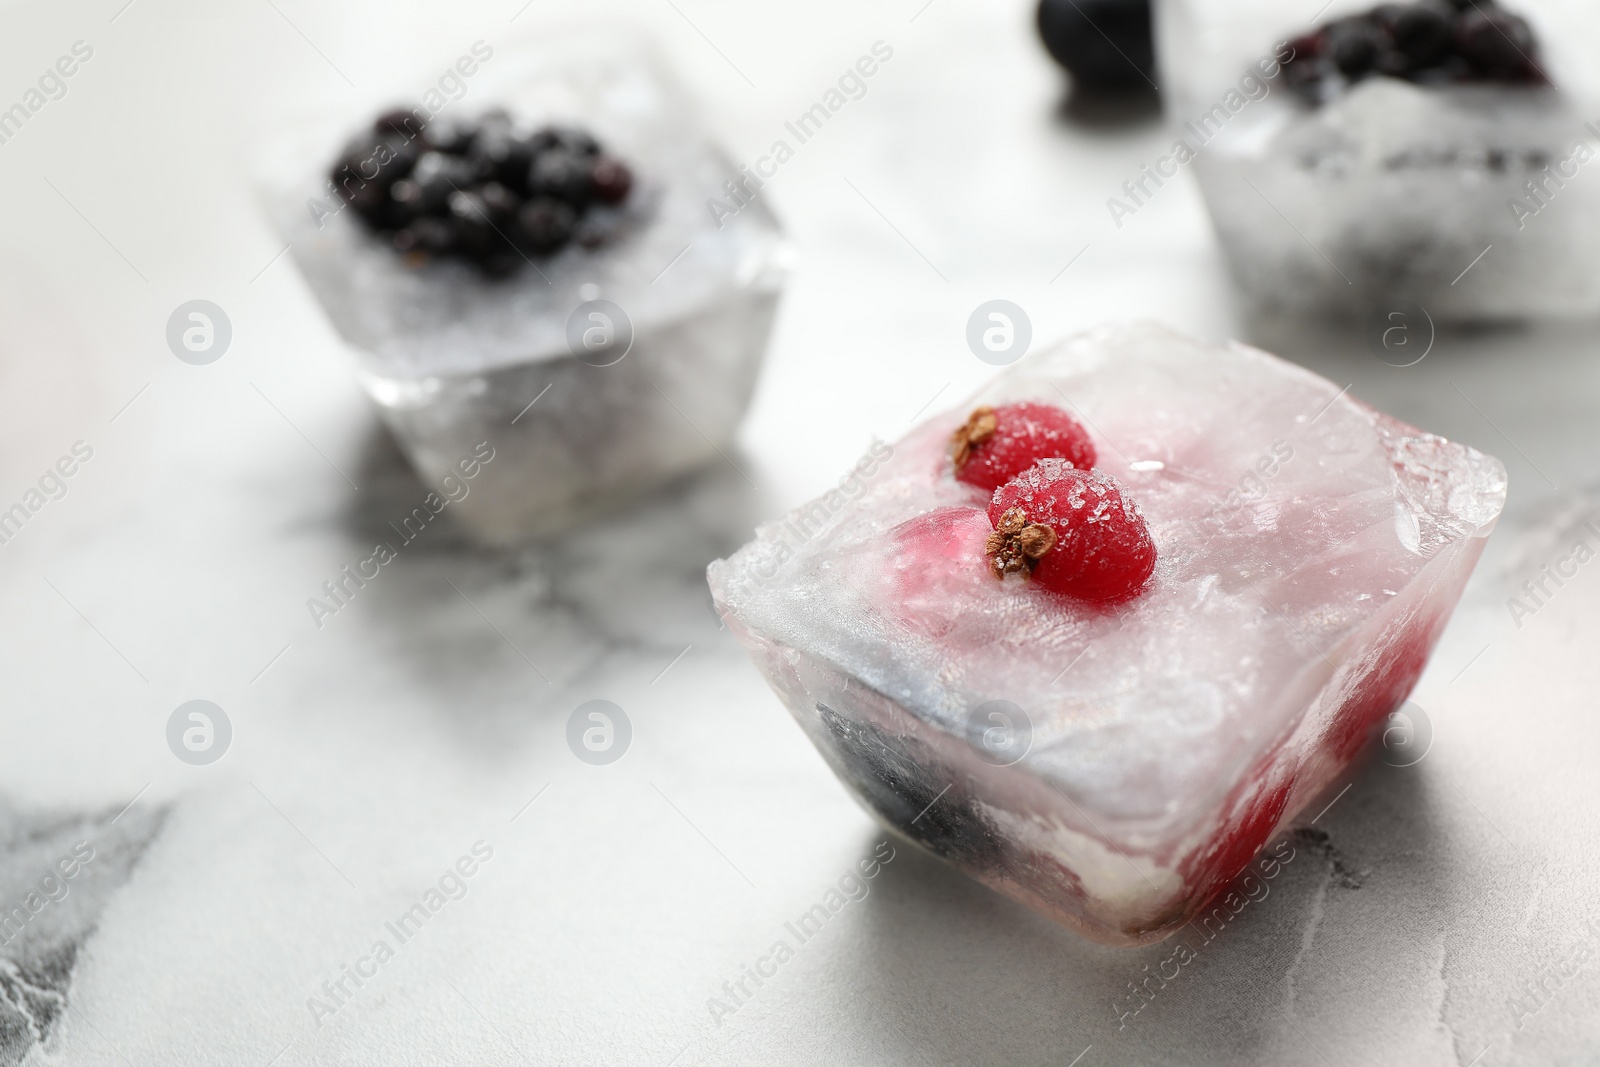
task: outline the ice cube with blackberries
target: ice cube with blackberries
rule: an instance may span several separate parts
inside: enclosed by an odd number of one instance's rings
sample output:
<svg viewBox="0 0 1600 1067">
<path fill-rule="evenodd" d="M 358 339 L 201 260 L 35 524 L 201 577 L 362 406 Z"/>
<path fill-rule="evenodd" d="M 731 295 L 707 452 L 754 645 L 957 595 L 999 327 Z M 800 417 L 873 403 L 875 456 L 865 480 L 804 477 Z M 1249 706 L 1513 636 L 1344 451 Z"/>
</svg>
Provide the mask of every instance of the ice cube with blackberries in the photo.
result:
<svg viewBox="0 0 1600 1067">
<path fill-rule="evenodd" d="M 276 222 L 313 294 L 357 359 L 361 381 L 423 481 L 435 486 L 486 441 L 495 453 L 451 513 L 482 541 L 502 545 L 557 531 L 722 457 L 751 397 L 790 261 L 789 246 L 763 197 L 748 186 L 735 212 L 712 213 L 706 204 L 744 176 L 707 135 L 694 103 L 647 47 L 615 35 L 576 35 L 535 45 L 496 47 L 456 100 L 424 93 L 418 106 L 308 115 L 273 146 L 264 183 Z"/>
<path fill-rule="evenodd" d="M 1561 0 L 1422 0 L 1377 4 L 1337 0 L 1315 21 L 1276 0 L 1161 0 L 1157 35 L 1164 83 L 1234 277 L 1257 311 L 1373 317 L 1420 306 L 1432 321 L 1492 322 L 1600 313 L 1600 247 L 1587 237 L 1600 225 L 1600 183 L 1587 173 L 1600 150 L 1600 128 L 1592 125 L 1600 95 L 1600 73 L 1587 54 L 1600 37 L 1600 5 Z M 1245 76 L 1256 91 L 1228 96 Z"/>
</svg>

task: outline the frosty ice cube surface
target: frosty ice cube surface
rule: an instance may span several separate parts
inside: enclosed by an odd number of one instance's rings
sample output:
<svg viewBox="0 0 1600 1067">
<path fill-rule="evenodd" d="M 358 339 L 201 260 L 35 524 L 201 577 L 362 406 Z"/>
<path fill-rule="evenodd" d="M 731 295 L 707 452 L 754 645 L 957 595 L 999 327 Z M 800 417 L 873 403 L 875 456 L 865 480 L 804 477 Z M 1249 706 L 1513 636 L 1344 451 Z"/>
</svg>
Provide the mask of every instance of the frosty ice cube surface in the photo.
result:
<svg viewBox="0 0 1600 1067">
<path fill-rule="evenodd" d="M 1293 817 L 1355 761 L 1374 727 L 1402 703 L 1420 673 L 1501 511 L 1507 482 L 1498 460 L 1384 417 L 1314 374 L 1245 345 L 1206 345 L 1151 325 L 1103 329 L 1025 358 L 963 407 L 932 418 L 897 443 L 877 446 L 833 492 L 758 530 L 755 539 L 708 571 L 717 608 L 834 771 L 878 819 L 987 884 L 1097 941 L 1127 945 L 1159 939 L 1185 923 Z M 997 581 L 985 564 L 988 493 L 953 478 L 948 441 L 973 407 L 1029 400 L 1078 412 L 1093 434 L 1101 470 L 1118 478 L 1141 507 L 1160 554 L 1151 583 L 1132 601 L 1103 607 L 1053 594 L 1015 575 Z"/>
<path fill-rule="evenodd" d="M 1434 321 L 1499 321 L 1600 313 L 1600 251 L 1583 236 L 1600 223 L 1600 185 L 1583 177 L 1600 148 L 1600 133 L 1593 125 L 1600 88 L 1586 50 L 1600 32 L 1600 8 L 1558 0 L 1505 0 L 1416 16 L 1470 22 L 1517 62 L 1537 63 L 1540 73 L 1495 75 L 1474 68 L 1447 43 L 1402 76 L 1376 73 L 1361 64 L 1405 68 L 1387 26 L 1416 6 L 1337 1 L 1312 23 L 1308 12 L 1270 0 L 1160 0 L 1158 27 L 1162 77 L 1175 137 L 1172 151 L 1151 165 L 1168 176 L 1186 165 L 1198 179 L 1234 279 L 1252 306 L 1264 312 L 1371 315 L 1419 304 Z M 1486 18 L 1519 20 L 1531 37 L 1515 43 Z"/>
<path fill-rule="evenodd" d="M 524 255 L 508 278 L 490 278 L 462 261 L 401 255 L 334 196 L 327 175 L 346 138 L 372 123 L 376 105 L 306 125 L 280 153 L 267 182 L 273 215 L 315 297 L 358 358 L 359 373 L 379 411 L 424 481 L 435 488 L 465 460 L 478 472 L 470 492 L 451 508 L 484 541 L 503 544 L 552 531 L 706 462 L 732 437 L 752 394 L 791 254 L 773 217 L 748 183 L 730 200 L 729 183 L 743 178 L 696 122 L 694 106 L 647 50 L 631 42 L 580 36 L 543 49 L 496 48 L 471 77 L 460 101 L 447 102 L 431 121 L 444 124 L 503 108 L 523 130 L 552 124 L 582 128 L 632 168 L 634 188 L 598 246 L 574 240 L 552 256 Z"/>
</svg>

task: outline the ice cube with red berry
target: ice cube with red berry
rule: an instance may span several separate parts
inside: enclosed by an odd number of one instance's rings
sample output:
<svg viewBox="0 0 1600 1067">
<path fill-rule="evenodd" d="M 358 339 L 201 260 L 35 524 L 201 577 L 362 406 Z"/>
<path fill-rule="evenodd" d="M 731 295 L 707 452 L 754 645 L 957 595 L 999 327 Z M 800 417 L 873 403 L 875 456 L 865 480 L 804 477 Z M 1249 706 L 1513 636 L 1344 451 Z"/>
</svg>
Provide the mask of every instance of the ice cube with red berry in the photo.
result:
<svg viewBox="0 0 1600 1067">
<path fill-rule="evenodd" d="M 842 506 L 800 508 L 708 571 L 717 609 L 831 767 L 875 816 L 979 880 L 1100 942 L 1128 945 L 1157 940 L 1185 924 L 1309 803 L 1348 772 L 1374 730 L 1408 696 L 1505 502 L 1505 470 L 1496 459 L 1386 417 L 1313 373 L 1242 344 L 1205 344 L 1142 324 L 1088 334 L 1022 360 L 962 407 L 933 417 L 856 468 L 863 488 Z M 964 477 L 976 450 L 997 444 L 1023 466 L 993 488 Z M 1006 412 L 1023 409 L 1061 432 L 1004 434 Z"/>
</svg>

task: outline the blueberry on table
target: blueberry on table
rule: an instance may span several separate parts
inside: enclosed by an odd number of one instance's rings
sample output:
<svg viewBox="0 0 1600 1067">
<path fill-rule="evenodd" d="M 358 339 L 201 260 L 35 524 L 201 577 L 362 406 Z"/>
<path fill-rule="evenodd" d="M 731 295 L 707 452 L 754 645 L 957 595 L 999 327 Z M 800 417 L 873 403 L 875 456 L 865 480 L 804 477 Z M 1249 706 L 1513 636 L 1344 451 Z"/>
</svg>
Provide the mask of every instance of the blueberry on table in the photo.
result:
<svg viewBox="0 0 1600 1067">
<path fill-rule="evenodd" d="M 1148 90 L 1154 83 L 1154 54 L 1150 0 L 1041 0 L 1037 15 L 1038 30 L 1047 50 L 1073 77 L 1077 86 L 1090 92 L 1110 93 Z"/>
</svg>

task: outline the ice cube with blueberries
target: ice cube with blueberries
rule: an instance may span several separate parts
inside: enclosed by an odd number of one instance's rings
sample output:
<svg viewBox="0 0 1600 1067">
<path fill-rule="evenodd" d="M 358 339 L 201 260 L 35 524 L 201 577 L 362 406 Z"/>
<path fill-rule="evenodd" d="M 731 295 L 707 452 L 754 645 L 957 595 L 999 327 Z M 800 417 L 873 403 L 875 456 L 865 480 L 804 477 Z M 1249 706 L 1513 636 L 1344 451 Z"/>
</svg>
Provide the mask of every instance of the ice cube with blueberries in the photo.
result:
<svg viewBox="0 0 1600 1067">
<path fill-rule="evenodd" d="M 1588 315 L 1600 311 L 1600 248 L 1586 236 L 1600 224 L 1600 185 L 1583 174 L 1600 149 L 1600 130 L 1592 124 L 1600 74 L 1586 53 L 1600 36 L 1600 8 L 1555 0 L 1420 0 L 1379 4 L 1336 0 L 1316 22 L 1274 0 L 1160 0 L 1157 43 L 1170 111 L 1199 181 L 1233 276 L 1257 311 L 1369 316 L 1405 305 L 1420 305 L 1434 321 L 1485 322 Z M 1256 70 L 1271 74 L 1249 95 L 1238 92 L 1240 77 Z"/>
<path fill-rule="evenodd" d="M 858 463 L 852 496 L 834 492 L 758 529 L 754 540 L 708 570 L 716 607 L 827 762 L 872 814 L 973 877 L 1099 942 L 1125 946 L 1163 938 L 1193 917 L 1297 814 L 1344 775 L 1417 680 L 1505 503 L 1506 474 L 1499 460 L 1386 417 L 1315 374 L 1242 344 L 1204 344 L 1150 324 L 1094 331 L 1023 359 L 960 408 L 936 416 Z"/>
<path fill-rule="evenodd" d="M 494 456 L 453 511 L 487 543 L 509 543 L 551 532 L 708 462 L 731 440 L 751 396 L 792 254 L 763 198 L 709 139 L 690 100 L 648 50 L 630 42 L 578 37 L 554 49 L 495 49 L 460 99 L 444 106 L 384 108 L 353 124 L 343 115 L 305 124 L 278 156 L 267 182 L 275 218 L 318 302 L 357 356 L 360 376 L 385 421 L 425 482 L 435 485 L 488 443 Z"/>
</svg>

